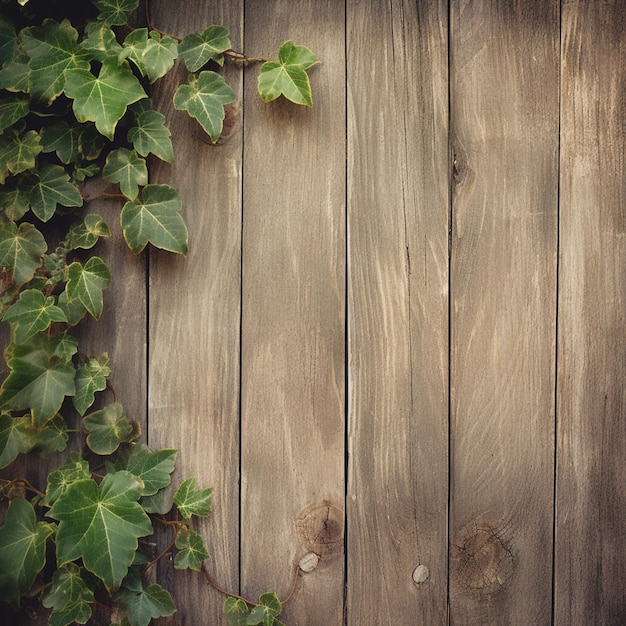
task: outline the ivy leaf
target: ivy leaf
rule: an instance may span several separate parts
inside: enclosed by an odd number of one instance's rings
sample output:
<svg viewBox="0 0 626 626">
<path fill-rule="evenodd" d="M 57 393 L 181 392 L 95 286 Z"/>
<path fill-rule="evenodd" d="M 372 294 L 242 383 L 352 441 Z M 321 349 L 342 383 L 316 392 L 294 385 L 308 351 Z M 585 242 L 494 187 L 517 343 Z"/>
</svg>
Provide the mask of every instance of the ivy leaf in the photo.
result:
<svg viewBox="0 0 626 626">
<path fill-rule="evenodd" d="M 225 602 L 223 606 L 223 611 L 230 621 L 231 626 L 246 626 L 249 614 L 249 610 L 247 604 L 243 600 L 230 597 Z"/>
<path fill-rule="evenodd" d="M 290 101 L 311 107 L 313 105 L 310 85 L 308 76 L 305 70 L 319 62 L 318 58 L 311 50 L 304 46 L 297 45 L 292 41 L 287 41 L 279 48 L 279 62 L 267 62 L 262 65 L 258 79 L 258 90 L 263 102 L 269 102 L 283 95 Z"/>
<path fill-rule="evenodd" d="M 0 415 L 0 469 L 8 466 L 16 459 L 18 455 L 28 453 L 32 448 L 34 444 L 33 439 L 27 429 L 27 427 L 30 421 L 28 417 L 13 418 L 9 413 L 3 411 Z"/>
<path fill-rule="evenodd" d="M 138 8 L 139 0 L 92 0 L 92 3 L 99 9 L 100 13 L 98 19 L 108 26 L 119 25 L 123 25 L 127 23 L 128 19 L 128 13 Z"/>
<path fill-rule="evenodd" d="M 116 36 L 112 29 L 104 22 L 95 20 L 88 23 L 85 28 L 85 32 L 87 36 L 81 43 L 82 47 L 89 51 L 92 57 L 99 62 L 103 62 L 108 56 L 117 57 L 123 50 L 122 46 L 118 43 Z"/>
<path fill-rule="evenodd" d="M 88 462 L 76 451 L 70 453 L 70 461 L 66 464 L 52 471 L 47 477 L 47 486 L 45 495 L 41 503 L 50 507 L 62 495 L 69 486 L 78 481 L 91 478 L 90 468 Z"/>
<path fill-rule="evenodd" d="M 182 526 L 177 534 L 175 544 L 179 551 L 176 555 L 174 565 L 175 569 L 191 569 L 196 571 L 200 571 L 204 560 L 209 558 L 209 554 L 204 544 L 204 541 L 201 535 L 185 526 Z"/>
<path fill-rule="evenodd" d="M 38 176 L 32 176 L 32 181 L 28 187 L 28 196 L 33 213 L 41 220 L 45 222 L 53 216 L 58 204 L 68 207 L 80 207 L 83 203 L 83 199 L 77 187 L 70 182 L 69 176 L 62 166 L 46 163 L 40 167 Z"/>
<path fill-rule="evenodd" d="M 66 317 L 62 310 L 55 305 L 55 298 L 51 296 L 46 297 L 40 290 L 29 289 L 22 292 L 18 300 L 6 310 L 3 319 L 15 325 L 15 331 L 14 335 L 16 343 L 22 343 L 42 331 L 47 329 L 52 322 L 67 322 Z"/>
<path fill-rule="evenodd" d="M 68 281 L 66 287 L 67 296 L 70 300 L 78 299 L 88 312 L 97 320 L 101 316 L 103 308 L 103 301 L 102 290 L 109 286 L 111 279 L 110 271 L 102 259 L 95 256 L 90 258 L 84 266 L 78 262 L 72 263 L 68 268 Z"/>
<path fill-rule="evenodd" d="M 232 47 L 229 37 L 229 31 L 222 26 L 212 25 L 205 29 L 202 33 L 193 33 L 186 36 L 178 46 L 178 54 L 185 62 L 187 69 L 191 72 L 196 72 L 210 60 L 217 62 L 221 67 L 225 61 L 222 53 Z"/>
<path fill-rule="evenodd" d="M 129 130 L 127 138 L 133 145 L 136 151 L 144 157 L 151 153 L 163 160 L 170 163 L 173 161 L 173 152 L 169 129 L 165 125 L 165 117 L 159 112 L 152 110 L 146 110 L 139 114 L 136 119 L 136 125 Z"/>
<path fill-rule="evenodd" d="M 59 296 L 57 304 L 63 311 L 67 317 L 67 322 L 70 326 L 74 326 L 83 319 L 87 312 L 87 310 L 78 298 L 73 299 L 69 299 L 65 289 Z"/>
<path fill-rule="evenodd" d="M 143 88 L 130 69 L 127 62 L 120 64 L 115 58 L 109 57 L 104 60 L 97 78 L 89 70 L 75 69 L 66 71 L 66 80 L 65 91 L 66 95 L 74 100 L 73 109 L 76 117 L 80 122 L 93 121 L 101 134 L 112 141 L 117 123 L 125 114 L 127 106 L 147 96 Z"/>
<path fill-rule="evenodd" d="M 0 208 L 11 221 L 19 220 L 30 209 L 30 205 L 27 192 L 19 185 L 12 186 L 6 185 L 0 188 Z"/>
<path fill-rule="evenodd" d="M 138 196 L 138 187 L 146 185 L 148 181 L 148 173 L 145 159 L 139 156 L 135 150 L 131 151 L 125 148 L 119 148 L 110 152 L 107 157 L 102 173 L 104 178 L 110 182 L 119 183 L 122 192 L 128 199 L 133 200 Z"/>
<path fill-rule="evenodd" d="M 263 624 L 263 626 L 273 626 L 281 623 L 274 618 L 282 612 L 282 606 L 278 598 L 275 593 L 264 593 L 259 598 L 259 603 L 253 608 L 248 616 L 246 624 L 250 625 Z"/>
<path fill-rule="evenodd" d="M 65 238 L 63 245 L 69 250 L 73 250 L 78 248 L 89 249 L 93 247 L 98 241 L 100 237 L 109 237 L 111 233 L 107 224 L 100 215 L 94 213 L 88 214 L 82 222 L 76 223 L 71 226 Z"/>
<path fill-rule="evenodd" d="M 26 283 L 32 279 L 36 270 L 41 264 L 41 259 L 47 248 L 47 245 L 43 236 L 32 224 L 25 222 L 17 226 L 12 220 L 0 224 L 0 266 L 6 268 L 12 276 L 14 284 L 18 286 Z"/>
<path fill-rule="evenodd" d="M 74 395 L 75 390 L 74 383 L 75 371 L 71 359 L 77 348 L 77 339 L 63 333 L 50 336 L 39 334 L 22 344 L 12 345 L 12 356 L 7 360 L 11 371 L 0 389 L 0 407 L 16 410 L 30 409 L 35 426 L 41 426 L 54 417 L 59 410 L 65 397 Z"/>
<path fill-rule="evenodd" d="M 160 449 L 153 452 L 144 444 L 132 444 L 128 456 L 119 458 L 115 468 L 126 470 L 144 483 L 141 496 L 151 496 L 155 494 L 161 489 L 169 485 L 171 481 L 171 474 L 174 470 L 177 450 L 173 449 Z"/>
<path fill-rule="evenodd" d="M 27 115 L 30 110 L 30 101 L 27 97 L 19 95 L 11 95 L 9 96 L 3 96 L 3 98 L 0 102 L 0 132 L 8 128 Z"/>
<path fill-rule="evenodd" d="M 142 487 L 141 482 L 127 472 L 119 472 L 105 476 L 99 485 L 92 479 L 79 480 L 71 484 L 59 497 L 48 512 L 48 516 L 59 521 L 56 539 L 58 567 L 82 557 L 86 569 L 102 579 L 108 589 L 117 589 L 134 559 L 139 537 L 150 535 L 153 531 L 150 520 L 137 502 Z"/>
<path fill-rule="evenodd" d="M 11 502 L 6 514 L 5 522 L 0 528 L 0 600 L 6 601 L 18 609 L 20 598 L 30 587 L 45 564 L 45 551 L 46 539 L 54 533 L 54 525 L 49 523 L 37 522 L 33 506 L 27 501 L 23 499 L 18 499 Z"/>
<path fill-rule="evenodd" d="M 147 28 L 139 28 L 131 31 L 123 42 L 124 49 L 119 58 L 128 58 L 133 61 L 143 76 L 146 76 L 151 83 L 162 77 L 171 69 L 178 54 L 177 42 L 170 36 L 162 35 L 156 31 L 150 31 L 149 36 Z"/>
<path fill-rule="evenodd" d="M 93 412 L 84 418 L 83 424 L 88 433 L 86 440 L 88 446 L 95 454 L 106 455 L 114 453 L 121 443 L 130 441 L 137 436 L 135 428 L 127 418 L 122 417 L 123 407 L 118 403 L 112 403 L 103 409 Z M 140 492 L 143 488 L 143 484 L 139 481 L 141 485 Z"/>
<path fill-rule="evenodd" d="M 34 130 L 28 131 L 22 135 L 15 128 L 0 135 L 0 185 L 4 184 L 7 177 L 11 174 L 16 174 L 34 169 L 35 165 L 35 157 L 41 152 L 42 148 L 40 144 L 40 135 Z"/>
<path fill-rule="evenodd" d="M 120 219 L 124 237 L 132 251 L 136 253 L 141 252 L 148 243 L 162 249 L 185 254 L 187 250 L 187 230 L 183 220 L 179 213 L 181 206 L 181 201 L 177 191 L 168 185 L 150 184 L 144 187 L 142 191 L 142 199 L 138 198 L 131 202 L 126 203 L 122 209 Z"/>
<path fill-rule="evenodd" d="M 91 358 L 84 364 L 77 368 L 76 372 L 75 385 L 76 391 L 72 399 L 74 406 L 80 415 L 83 416 L 87 409 L 94 403 L 95 392 L 105 390 L 107 378 L 110 374 L 109 361 L 108 355 L 106 353 L 97 358 Z"/>
<path fill-rule="evenodd" d="M 196 481 L 195 477 L 191 477 L 181 483 L 174 496 L 174 501 L 181 515 L 186 519 L 190 519 L 192 515 L 202 517 L 206 517 L 211 513 L 212 492 L 212 488 L 202 489 L 196 489 Z"/>
<path fill-rule="evenodd" d="M 146 513 L 157 513 L 163 515 L 167 514 L 172 508 L 172 496 L 168 489 L 162 488 L 157 493 L 152 496 L 143 496 L 140 503 Z"/>
<path fill-rule="evenodd" d="M 138 592 L 126 589 L 122 589 L 115 595 L 114 600 L 127 612 L 127 616 L 128 621 L 131 626 L 148 626 L 151 620 L 172 615 L 176 612 L 176 608 L 170 594 L 158 584 L 154 583 Z"/>
<path fill-rule="evenodd" d="M 60 452 L 66 449 L 68 440 L 67 425 L 61 416 L 57 414 L 43 426 L 35 427 L 32 421 L 32 417 L 28 416 L 29 421 L 28 428 L 33 441 L 33 447 L 30 452 L 35 452 L 43 456 L 55 452 Z"/>
<path fill-rule="evenodd" d="M 84 581 L 81 576 L 79 567 L 73 563 L 68 563 L 56 570 L 53 576 L 51 587 L 42 598 L 42 603 L 44 607 L 53 609 L 48 622 L 50 626 L 67 626 L 73 623 L 86 624 L 92 614 L 92 605 L 94 601 L 94 594 Z"/>
<path fill-rule="evenodd" d="M 225 115 L 224 105 L 231 103 L 235 100 L 234 92 L 221 75 L 211 71 L 203 71 L 197 77 L 191 73 L 188 79 L 188 84 L 183 84 L 179 86 L 174 96 L 173 102 L 176 109 L 188 111 L 189 115 L 197 120 L 214 143 L 218 140 L 222 130 Z"/>
<path fill-rule="evenodd" d="M 40 134 L 43 153 L 55 152 L 62 163 L 68 164 L 77 160 L 79 156 L 79 138 L 82 125 L 78 124 L 74 124 L 71 126 L 63 120 L 59 120 L 53 124 L 43 127 Z"/>
</svg>

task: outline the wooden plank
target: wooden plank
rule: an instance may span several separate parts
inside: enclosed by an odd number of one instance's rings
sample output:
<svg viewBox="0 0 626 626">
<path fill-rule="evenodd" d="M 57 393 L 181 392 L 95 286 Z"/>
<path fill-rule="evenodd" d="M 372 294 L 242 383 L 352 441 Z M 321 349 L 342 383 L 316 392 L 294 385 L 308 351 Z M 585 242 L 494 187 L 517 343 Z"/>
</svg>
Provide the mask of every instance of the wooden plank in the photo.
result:
<svg viewBox="0 0 626 626">
<path fill-rule="evenodd" d="M 274 589 L 283 600 L 289 591 L 297 562 L 310 551 L 321 556 L 317 569 L 301 577 L 295 595 L 280 618 L 288 624 L 341 624 L 343 609 L 344 433 L 345 151 L 344 6 L 334 1 L 280 0 L 265 2 L 250 0 L 245 7 L 245 51 L 250 55 L 276 58 L 278 47 L 288 39 L 309 46 L 324 62 L 310 71 L 315 108 L 299 107 L 282 99 L 263 106 L 256 91 L 256 72 L 246 72 L 245 104 L 244 207 L 243 243 L 241 580 L 243 594 L 254 599 L 262 592 Z"/>
<path fill-rule="evenodd" d="M 157 165 L 153 181 L 172 183 L 179 190 L 183 203 L 183 214 L 189 229 L 189 253 L 186 259 L 158 251 L 150 252 L 149 442 L 152 447 L 178 447 L 176 480 L 194 475 L 201 487 L 214 487 L 214 504 L 212 516 L 198 525 L 211 554 L 208 569 L 220 584 L 232 591 L 238 591 L 239 449 L 239 366 L 242 137 L 237 107 L 232 108 L 228 117 L 235 123 L 222 145 L 210 146 L 202 128 L 184 113 L 173 110 L 171 99 L 177 84 L 188 76 L 182 64 L 177 73 L 156 83 L 154 98 L 167 118 L 172 134 L 175 159 L 173 166 Z M 151 15 L 156 27 L 180 36 L 199 31 L 213 23 L 228 27 L 234 47 L 242 47 L 242 5 L 231 0 L 209 3 L 198 0 L 181 0 L 173 12 L 170 1 L 151 1 Z M 202 576 L 192 572 L 172 572 L 171 563 L 160 568 L 159 581 L 172 587 L 178 607 L 176 624 L 221 624 L 224 597 L 208 587 Z M 229 65 L 225 76 L 241 99 L 241 70 Z"/>
<path fill-rule="evenodd" d="M 350 106 L 348 123 L 350 384 L 351 388 L 349 455 L 347 590 L 349 624 L 445 624 L 447 620 L 448 354 L 448 95 L 447 2 L 436 0 L 424 2 L 381 2 L 348 1 L 348 89 Z"/>
<path fill-rule="evenodd" d="M 453 166 L 451 265 L 451 411 L 450 618 L 452 624 L 545 624 L 551 621 L 552 539 L 553 519 L 555 350 L 559 92 L 559 3 L 519 0 L 508 2 L 453 2 L 451 18 L 451 110 Z"/>
<path fill-rule="evenodd" d="M 624 113 L 626 106 L 626 2 L 620 1 L 603 3 L 573 2 L 564 4 L 562 20 L 561 212 L 560 219 L 557 490 L 555 624 L 626 624 L 626 609 L 622 582 L 626 574 L 626 554 L 622 541 L 626 534 L 624 470 L 626 463 L 626 403 L 623 384 L 626 376 L 624 308 L 626 301 L 626 277 L 624 273 L 626 250 L 624 208 L 626 204 L 624 144 L 626 140 Z"/>
</svg>

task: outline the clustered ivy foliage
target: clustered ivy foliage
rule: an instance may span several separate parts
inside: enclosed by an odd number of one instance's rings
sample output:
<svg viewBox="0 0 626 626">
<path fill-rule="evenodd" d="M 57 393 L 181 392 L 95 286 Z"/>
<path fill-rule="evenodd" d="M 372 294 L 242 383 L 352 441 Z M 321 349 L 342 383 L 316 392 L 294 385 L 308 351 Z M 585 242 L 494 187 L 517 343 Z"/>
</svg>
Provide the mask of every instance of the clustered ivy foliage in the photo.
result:
<svg viewBox="0 0 626 626">
<path fill-rule="evenodd" d="M 222 133 L 224 107 L 235 100 L 234 92 L 218 71 L 226 59 L 250 60 L 232 50 L 227 28 L 214 25 L 181 40 L 158 31 L 128 26 L 129 15 L 138 9 L 139 0 L 93 0 L 71 5 L 58 0 L 1 0 L 0 13 L 0 302 L 2 319 L 10 328 L 10 341 L 5 352 L 7 375 L 0 389 L 0 469 L 10 466 L 20 454 L 60 454 L 76 437 L 84 454 L 74 451 L 47 476 L 47 485 L 33 485 L 24 479 L 0 479 L 0 494 L 6 513 L 0 529 L 0 599 L 18 609 L 36 597 L 49 611 L 50 625 L 85 624 L 92 616 L 95 603 L 111 608 L 112 623 L 128 626 L 145 626 L 154 618 L 171 615 L 177 610 L 169 593 L 157 583 L 146 584 L 143 576 L 156 559 L 148 550 L 156 522 L 170 526 L 174 534 L 175 568 L 200 570 L 208 552 L 201 535 L 192 529 L 192 520 L 210 514 L 212 490 L 198 487 L 192 476 L 174 490 L 170 484 L 177 450 L 154 450 L 138 442 L 140 430 L 116 401 L 94 411 L 95 396 L 106 389 L 110 371 L 108 355 L 89 356 L 81 352 L 74 330 L 87 315 L 98 319 L 103 311 L 103 292 L 112 280 L 105 260 L 89 252 L 111 232 L 101 216 L 87 211 L 89 199 L 82 188 L 89 177 L 100 177 L 119 187 L 121 230 L 130 250 L 139 254 L 148 244 L 176 253 L 187 254 L 187 233 L 178 192 L 168 184 L 148 184 L 147 155 L 169 162 L 175 158 L 164 116 L 152 108 L 148 87 L 169 72 L 179 58 L 190 74 L 173 95 L 174 106 L 196 119 L 214 144 Z M 259 70 L 258 89 L 263 102 L 283 96 L 298 104 L 313 105 L 307 70 L 319 60 L 309 49 L 289 41 L 280 47 L 277 61 L 265 61 Z M 230 596 L 223 609 L 233 624 L 280 624 L 281 603 L 273 592 L 252 603 Z M 68 420 L 80 425 L 70 430 Z"/>
</svg>

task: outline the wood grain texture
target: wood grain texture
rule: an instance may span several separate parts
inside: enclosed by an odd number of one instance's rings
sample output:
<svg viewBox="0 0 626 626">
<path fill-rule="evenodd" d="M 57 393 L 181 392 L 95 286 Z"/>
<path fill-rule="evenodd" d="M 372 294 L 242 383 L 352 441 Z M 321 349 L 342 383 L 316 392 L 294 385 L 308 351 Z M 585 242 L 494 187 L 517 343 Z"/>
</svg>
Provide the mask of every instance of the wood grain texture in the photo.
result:
<svg viewBox="0 0 626 626">
<path fill-rule="evenodd" d="M 200 126 L 185 113 L 172 110 L 172 97 L 177 84 L 188 76 L 182 63 L 176 73 L 158 82 L 153 98 L 168 120 L 174 147 L 174 165 L 154 164 L 152 182 L 166 182 L 176 186 L 182 198 L 184 215 L 189 231 L 189 255 L 185 258 L 154 250 L 150 251 L 149 445 L 153 446 L 178 448 L 176 483 L 186 476 L 196 476 L 199 487 L 214 487 L 213 515 L 195 528 L 202 532 L 212 559 L 206 564 L 221 585 L 233 591 L 238 591 L 239 447 L 239 362 L 242 140 L 237 108 L 231 109 L 235 123 L 229 136 L 221 145 L 212 146 Z M 242 47 L 242 5 L 231 0 L 207 3 L 200 0 L 182 0 L 173 12 L 171 2 L 151 2 L 152 19 L 157 27 L 180 36 L 199 31 L 213 23 L 228 27 L 234 47 Z M 159 581 L 172 587 L 178 608 L 175 624 L 221 624 L 224 597 L 208 587 L 202 576 L 193 572 L 177 572 L 174 577 L 170 562 L 159 569 Z M 225 75 L 240 100 L 241 96 L 241 70 L 230 66 Z"/>
<path fill-rule="evenodd" d="M 626 497 L 624 470 L 626 463 L 626 401 L 624 393 L 626 331 L 625 327 L 626 279 L 624 268 L 626 256 L 625 186 L 626 168 L 624 156 L 626 96 L 626 2 L 608 3 L 573 2 L 563 5 L 562 25 L 561 207 L 560 216 L 557 496 L 555 603 L 555 624 L 626 624 L 626 609 L 622 582 L 626 574 L 626 553 L 624 549 Z"/>
<path fill-rule="evenodd" d="M 288 39 L 309 46 L 324 62 L 310 71 L 314 97 L 314 109 L 298 106 L 281 99 L 264 106 L 256 91 L 256 72 L 245 73 L 245 116 L 242 338 L 242 425 L 241 576 L 243 593 L 252 599 L 271 588 L 283 599 L 290 589 L 295 565 L 309 551 L 322 556 L 316 569 L 300 578 L 295 596 L 280 618 L 291 626 L 315 623 L 341 624 L 343 608 L 345 273 L 345 156 L 344 5 L 332 1 L 294 0 L 266 1 L 252 0 L 245 5 L 245 48 L 248 55 L 276 58 L 278 47 Z"/>
<path fill-rule="evenodd" d="M 557 215 L 558 205 L 559 43 L 559 3 L 523 0 L 508 2 L 453 2 L 451 18 L 451 109 L 453 168 L 451 261 L 451 411 L 450 620 L 452 624 L 547 624 L 551 618 L 553 491 Z"/>
<path fill-rule="evenodd" d="M 447 3 L 439 1 L 418 2 L 348 2 L 348 122 L 350 391 L 347 586 L 349 624 L 445 624 L 447 620 L 448 352 L 448 172 Z"/>
</svg>

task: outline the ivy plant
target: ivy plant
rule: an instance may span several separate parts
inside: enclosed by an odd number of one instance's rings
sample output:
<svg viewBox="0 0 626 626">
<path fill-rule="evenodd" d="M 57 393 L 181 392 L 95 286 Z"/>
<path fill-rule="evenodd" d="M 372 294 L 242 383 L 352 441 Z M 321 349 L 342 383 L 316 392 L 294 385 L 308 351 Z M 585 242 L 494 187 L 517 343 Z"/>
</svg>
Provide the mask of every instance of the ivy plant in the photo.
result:
<svg viewBox="0 0 626 626">
<path fill-rule="evenodd" d="M 111 235 L 104 218 L 87 210 L 91 199 L 85 191 L 85 181 L 98 176 L 116 187 L 105 195 L 119 198 L 121 231 L 129 249 L 138 254 L 149 245 L 179 254 L 188 253 L 188 240 L 179 193 L 169 184 L 148 184 L 148 155 L 171 163 L 175 157 L 165 117 L 151 107 L 150 86 L 183 62 L 189 75 L 172 95 L 174 107 L 195 118 L 213 143 L 220 139 L 226 107 L 236 96 L 219 71 L 227 59 L 241 65 L 259 61 L 258 91 L 263 102 L 282 96 L 297 104 L 313 106 L 307 70 L 319 61 L 310 49 L 287 40 L 278 51 L 278 60 L 248 58 L 233 50 L 227 28 L 216 24 L 182 38 L 162 32 L 149 23 L 149 7 L 138 0 L 92 0 L 64 11 L 65 3 L 48 0 L 1 0 L 0 9 L 0 315 L 7 329 L 6 376 L 0 388 L 0 468 L 8 468 L 23 454 L 34 464 L 39 455 L 56 455 L 59 460 L 42 485 L 33 485 L 23 477 L 0 479 L 4 516 L 0 529 L 0 600 L 20 610 L 26 602 L 38 601 L 49 610 L 50 625 L 87 624 L 96 604 L 110 611 L 112 620 L 120 626 L 145 626 L 154 618 L 171 615 L 177 610 L 167 589 L 145 581 L 145 573 L 167 552 L 174 552 L 174 568 L 202 571 L 209 583 L 214 585 L 203 564 L 209 555 L 202 536 L 193 529 L 194 519 L 210 515 L 212 492 L 189 477 L 174 489 L 171 483 L 177 452 L 173 449 L 152 450 L 138 441 L 141 431 L 116 400 L 104 403 L 110 371 L 108 354 L 88 355 L 81 351 L 75 330 L 85 317 L 100 318 L 112 273 L 97 252 L 98 241 Z M 274 593 L 265 593 L 255 603 L 230 593 L 223 610 L 233 625 L 278 625 L 283 604 Z M 172 530 L 172 543 L 162 555 L 150 554 L 150 538 L 158 524 Z M 148 27 L 136 26 L 142 14 Z"/>
</svg>

